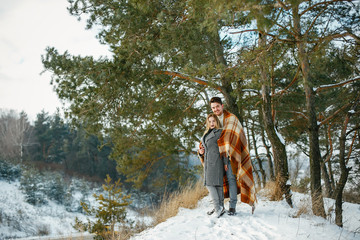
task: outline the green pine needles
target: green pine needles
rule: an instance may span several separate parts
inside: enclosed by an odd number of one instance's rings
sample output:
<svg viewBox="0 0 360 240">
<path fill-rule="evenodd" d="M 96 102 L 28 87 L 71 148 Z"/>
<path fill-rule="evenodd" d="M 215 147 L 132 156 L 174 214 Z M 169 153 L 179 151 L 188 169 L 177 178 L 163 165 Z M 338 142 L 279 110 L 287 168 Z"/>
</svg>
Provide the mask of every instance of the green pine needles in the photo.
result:
<svg viewBox="0 0 360 240">
<path fill-rule="evenodd" d="M 95 194 L 93 195 L 98 203 L 96 207 L 91 207 L 87 204 L 83 202 L 80 203 L 86 215 L 94 217 L 96 221 L 93 221 L 89 218 L 87 218 L 87 222 L 83 222 L 76 218 L 74 228 L 80 231 L 87 231 L 95 234 L 95 239 L 119 239 L 119 234 L 120 236 L 122 226 L 126 223 L 126 207 L 131 203 L 130 199 L 130 195 L 123 195 L 121 187 L 120 179 L 114 183 L 110 183 L 113 181 L 108 174 L 102 189 L 105 191 L 106 197 L 102 194 L 99 195 Z"/>
</svg>

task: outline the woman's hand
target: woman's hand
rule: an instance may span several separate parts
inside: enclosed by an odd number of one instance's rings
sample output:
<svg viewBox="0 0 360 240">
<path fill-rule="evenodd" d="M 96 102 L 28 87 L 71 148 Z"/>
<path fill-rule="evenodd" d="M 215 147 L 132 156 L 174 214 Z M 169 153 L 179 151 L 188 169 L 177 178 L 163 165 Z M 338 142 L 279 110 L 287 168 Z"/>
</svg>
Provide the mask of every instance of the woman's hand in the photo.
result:
<svg viewBox="0 0 360 240">
<path fill-rule="evenodd" d="M 228 166 L 226 165 L 224 165 L 225 171 L 229 170 L 228 169 Z"/>
</svg>

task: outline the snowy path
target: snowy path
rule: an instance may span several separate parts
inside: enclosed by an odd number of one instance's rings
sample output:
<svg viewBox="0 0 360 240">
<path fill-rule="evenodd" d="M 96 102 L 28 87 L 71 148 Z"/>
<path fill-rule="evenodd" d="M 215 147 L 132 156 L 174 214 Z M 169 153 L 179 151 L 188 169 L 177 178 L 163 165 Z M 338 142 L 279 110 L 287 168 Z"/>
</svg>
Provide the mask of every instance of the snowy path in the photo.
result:
<svg viewBox="0 0 360 240">
<path fill-rule="evenodd" d="M 259 199 L 254 215 L 251 215 L 251 208 L 245 204 L 237 204 L 237 216 L 231 216 L 225 215 L 218 219 L 213 216 L 207 216 L 205 212 L 211 208 L 208 196 L 200 201 L 197 209 L 180 209 L 178 215 L 164 222 L 133 237 L 132 240 L 167 240 L 186 239 L 203 240 L 207 239 L 246 240 L 269 240 L 292 239 L 317 239 L 315 240 L 349 239 L 353 240 L 360 239 L 360 209 L 359 205 L 353 204 L 344 204 L 344 215 L 350 218 L 349 221 L 344 216 L 344 222 L 350 222 L 343 230 L 327 220 L 321 218 L 308 215 L 303 215 L 299 218 L 291 217 L 296 214 L 298 210 L 297 205 L 301 206 L 304 201 L 305 195 L 295 194 L 294 200 L 295 208 L 291 209 L 284 201 L 280 202 L 272 202 L 262 198 Z M 333 203 L 330 201 L 325 201 L 325 205 Z M 228 208 L 228 202 L 224 205 Z"/>
</svg>

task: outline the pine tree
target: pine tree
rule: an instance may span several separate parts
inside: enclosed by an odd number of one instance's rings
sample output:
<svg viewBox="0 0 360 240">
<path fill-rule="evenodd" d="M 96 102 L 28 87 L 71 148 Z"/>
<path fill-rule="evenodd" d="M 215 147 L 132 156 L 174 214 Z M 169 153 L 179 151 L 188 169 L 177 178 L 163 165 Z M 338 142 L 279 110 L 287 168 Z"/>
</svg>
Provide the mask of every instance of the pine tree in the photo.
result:
<svg viewBox="0 0 360 240">
<path fill-rule="evenodd" d="M 41 113 L 37 114 L 37 118 L 35 122 L 34 131 L 38 144 L 36 149 L 34 153 L 34 157 L 36 160 L 45 161 L 43 162 L 49 161 L 48 156 L 49 158 L 49 149 L 51 145 L 52 140 L 53 140 L 51 135 L 50 128 L 50 117 L 48 113 L 43 110 Z"/>
<path fill-rule="evenodd" d="M 30 167 L 25 169 L 23 169 L 21 178 L 20 179 L 20 189 L 24 192 L 26 196 L 25 198 L 28 203 L 35 205 L 42 205 L 47 203 L 46 197 L 44 193 L 46 192 L 45 187 L 45 182 L 43 176 L 34 168 Z"/>
<path fill-rule="evenodd" d="M 61 118 L 59 111 L 50 118 L 50 130 L 49 134 L 51 137 L 51 144 L 48 151 L 49 153 L 49 161 L 57 163 L 61 163 L 64 161 L 65 155 L 64 148 L 63 150 L 64 145 L 64 141 L 69 131 L 67 126 Z"/>
<path fill-rule="evenodd" d="M 82 222 L 78 219 L 76 219 L 75 228 L 81 231 L 88 231 L 96 234 L 96 239 L 118 239 L 118 235 L 117 230 L 121 230 L 121 225 L 126 222 L 126 207 L 132 202 L 129 201 L 130 195 L 123 195 L 121 187 L 120 179 L 115 182 L 116 183 L 111 183 L 112 179 L 108 175 L 103 186 L 104 194 L 93 194 L 98 204 L 98 207 L 91 207 L 87 204 L 83 202 L 80 203 L 87 216 L 94 216 L 97 221 L 93 222 L 88 218 L 87 223 Z"/>
</svg>

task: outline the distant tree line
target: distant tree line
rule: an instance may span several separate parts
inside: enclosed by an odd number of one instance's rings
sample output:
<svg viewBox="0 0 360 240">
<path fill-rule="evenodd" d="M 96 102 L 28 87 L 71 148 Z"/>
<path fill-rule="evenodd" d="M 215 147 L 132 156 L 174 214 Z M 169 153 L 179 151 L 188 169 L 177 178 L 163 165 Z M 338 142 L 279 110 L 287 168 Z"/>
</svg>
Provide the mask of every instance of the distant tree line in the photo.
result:
<svg viewBox="0 0 360 240">
<path fill-rule="evenodd" d="M 59 112 L 52 115 L 44 111 L 40 112 L 33 123 L 30 122 L 25 112 L 18 113 L 14 110 L 6 111 L 0 109 L 0 178 L 12 181 L 19 179 L 23 189 L 27 195 L 27 201 L 33 204 L 44 204 L 47 195 L 61 203 L 66 198 L 65 193 L 68 187 L 65 183 L 67 176 L 75 176 L 85 178 L 91 181 L 102 182 L 107 175 L 116 180 L 121 179 L 127 191 L 133 191 L 134 182 L 125 181 L 125 175 L 118 172 L 119 168 L 127 168 L 128 165 L 118 166 L 111 157 L 113 140 L 103 135 L 95 135 L 87 132 L 83 125 L 73 125 L 63 119 Z M 175 156 L 171 164 L 161 160 L 153 163 L 157 170 L 151 172 L 148 178 L 142 179 L 141 184 L 137 186 L 137 190 L 153 194 L 152 201 L 157 202 L 165 191 L 172 191 L 178 188 L 180 183 L 195 180 L 197 171 L 191 168 L 188 159 L 180 156 Z M 46 176 L 49 170 L 54 171 L 54 179 L 44 187 Z M 134 146 L 131 150 L 135 153 L 137 148 Z M 168 172 L 178 172 L 175 176 Z"/>
<path fill-rule="evenodd" d="M 25 112 L 19 114 L 14 111 L 8 111 L 0 110 L 0 140 L 1 158 L 15 163 L 30 164 L 34 164 L 40 168 L 53 168 L 56 170 L 61 170 L 69 174 L 76 174 L 99 180 L 104 179 L 107 174 L 118 179 L 115 162 L 109 158 L 111 147 L 111 143 L 105 145 L 100 149 L 100 141 L 97 136 L 86 133 L 84 128 L 80 127 L 70 127 L 58 113 L 51 115 L 44 111 L 38 114 L 33 124 L 30 123 Z"/>
</svg>

